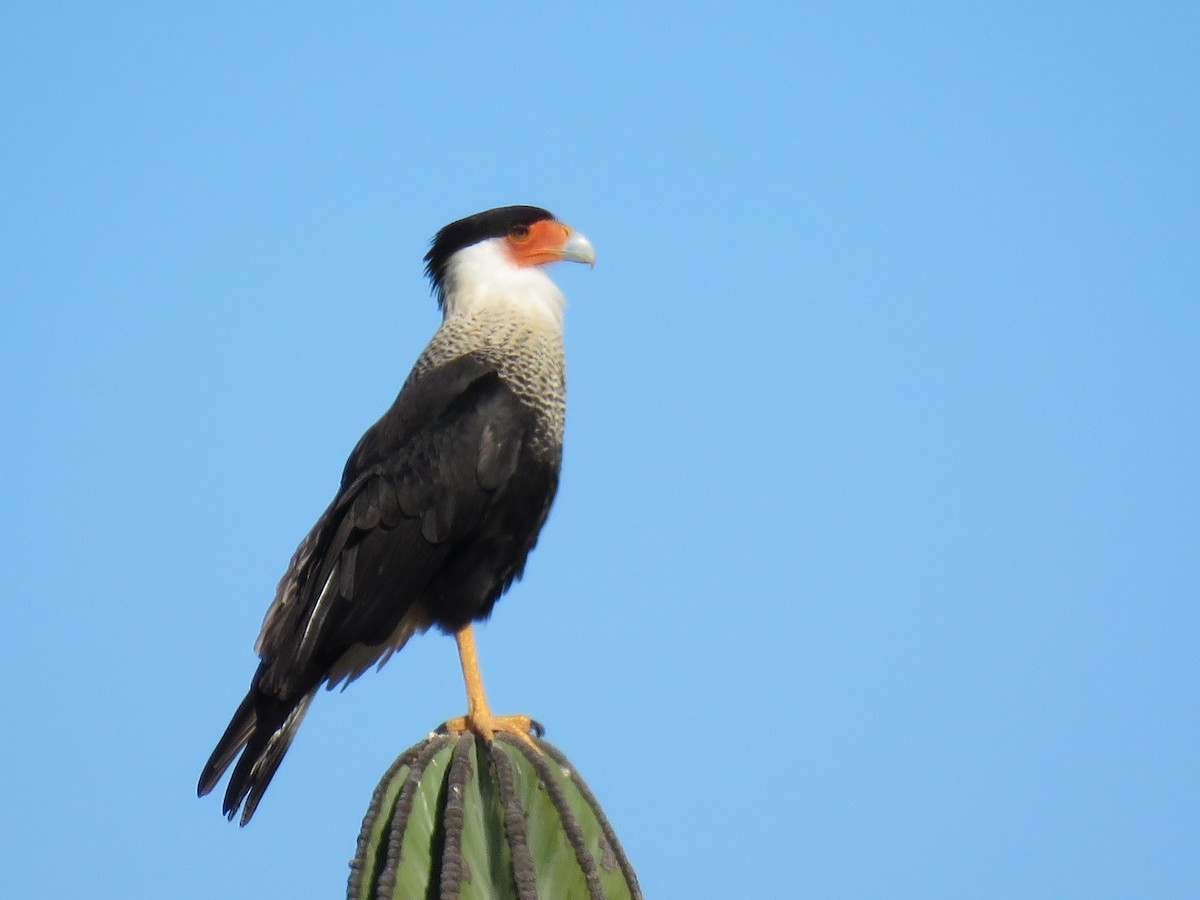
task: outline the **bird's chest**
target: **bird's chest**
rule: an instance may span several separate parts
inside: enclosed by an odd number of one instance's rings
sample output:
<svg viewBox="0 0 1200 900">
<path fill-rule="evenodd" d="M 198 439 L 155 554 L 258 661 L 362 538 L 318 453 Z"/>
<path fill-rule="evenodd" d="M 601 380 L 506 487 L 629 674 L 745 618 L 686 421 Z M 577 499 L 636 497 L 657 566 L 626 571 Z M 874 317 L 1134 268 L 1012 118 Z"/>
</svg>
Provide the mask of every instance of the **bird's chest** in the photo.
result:
<svg viewBox="0 0 1200 900">
<path fill-rule="evenodd" d="M 565 362 L 560 331 L 539 321 L 493 315 L 458 317 L 445 323 L 427 349 L 422 365 L 433 366 L 467 354 L 476 356 L 495 368 L 504 382 L 533 413 L 538 423 L 538 451 L 558 455 L 561 451 L 565 419 Z"/>
</svg>

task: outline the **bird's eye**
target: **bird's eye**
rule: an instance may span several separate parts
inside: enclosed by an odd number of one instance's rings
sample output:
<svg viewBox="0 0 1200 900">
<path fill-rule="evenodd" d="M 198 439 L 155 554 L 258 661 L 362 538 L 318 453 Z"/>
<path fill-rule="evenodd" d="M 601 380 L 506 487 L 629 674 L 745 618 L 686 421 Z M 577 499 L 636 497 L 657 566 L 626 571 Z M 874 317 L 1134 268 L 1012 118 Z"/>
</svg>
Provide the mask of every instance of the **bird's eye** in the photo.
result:
<svg viewBox="0 0 1200 900">
<path fill-rule="evenodd" d="M 518 224 L 509 228 L 509 237 L 513 240 L 518 242 L 527 240 L 530 235 L 530 229 L 528 225 Z"/>
</svg>

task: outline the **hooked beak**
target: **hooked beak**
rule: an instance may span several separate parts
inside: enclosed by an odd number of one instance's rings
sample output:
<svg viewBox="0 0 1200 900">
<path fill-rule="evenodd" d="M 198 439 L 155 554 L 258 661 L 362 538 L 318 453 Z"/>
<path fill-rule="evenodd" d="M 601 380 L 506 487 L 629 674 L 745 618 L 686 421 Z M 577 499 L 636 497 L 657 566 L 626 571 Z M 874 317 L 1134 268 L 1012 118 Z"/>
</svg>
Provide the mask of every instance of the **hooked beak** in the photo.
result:
<svg viewBox="0 0 1200 900">
<path fill-rule="evenodd" d="M 559 249 L 557 254 L 560 260 L 586 263 L 590 266 L 595 267 L 595 252 L 593 246 L 586 236 L 581 233 L 572 230 L 566 240 Z"/>
</svg>

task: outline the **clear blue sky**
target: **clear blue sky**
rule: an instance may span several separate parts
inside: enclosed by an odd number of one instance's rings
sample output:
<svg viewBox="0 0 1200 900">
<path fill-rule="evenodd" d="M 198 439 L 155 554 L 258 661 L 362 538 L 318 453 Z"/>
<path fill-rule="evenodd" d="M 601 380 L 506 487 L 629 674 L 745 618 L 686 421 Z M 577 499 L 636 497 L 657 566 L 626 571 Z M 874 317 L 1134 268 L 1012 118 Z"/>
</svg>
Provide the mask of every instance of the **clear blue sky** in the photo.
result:
<svg viewBox="0 0 1200 900">
<path fill-rule="evenodd" d="M 0 893 L 8 897 L 338 897 L 370 791 L 391 759 L 464 705 L 452 641 L 429 634 L 342 694 L 320 695 L 252 825 L 241 831 L 193 793 L 198 772 L 249 681 L 259 621 L 292 549 L 333 494 L 346 453 L 391 399 L 439 318 L 420 270 L 429 237 L 448 220 L 505 202 L 543 204 L 593 239 L 599 264 L 554 272 L 568 296 L 569 418 L 563 489 L 524 581 L 502 600 L 479 641 L 493 705 L 538 716 L 600 797 L 651 897 L 1200 897 L 1200 9 L 1194 3 L 806 4 L 523 4 L 11 4 L 0 16 L 0 360 L 4 663 Z"/>
</svg>

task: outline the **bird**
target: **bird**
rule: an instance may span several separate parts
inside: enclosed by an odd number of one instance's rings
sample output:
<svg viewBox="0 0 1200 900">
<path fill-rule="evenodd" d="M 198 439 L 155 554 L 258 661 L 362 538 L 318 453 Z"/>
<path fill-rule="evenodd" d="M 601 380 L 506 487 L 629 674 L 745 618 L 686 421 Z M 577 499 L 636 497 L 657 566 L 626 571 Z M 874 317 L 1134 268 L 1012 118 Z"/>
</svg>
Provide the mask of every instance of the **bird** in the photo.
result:
<svg viewBox="0 0 1200 900">
<path fill-rule="evenodd" d="M 509 732 L 528 742 L 535 723 L 527 716 L 494 716 L 488 706 L 479 671 L 471 623 L 488 618 L 498 598 L 521 576 L 556 494 L 560 475 L 565 411 L 564 295 L 546 273 L 546 264 L 561 260 L 595 264 L 595 251 L 587 237 L 536 206 L 505 206 L 458 219 L 437 231 L 423 262 L 443 318 L 388 410 L 363 435 L 347 459 L 336 495 L 293 554 L 266 613 L 255 647 L 259 662 L 248 691 L 204 767 L 196 791 L 201 797 L 212 791 L 232 764 L 222 809 L 227 819 L 249 823 L 320 686 L 343 688 L 372 666 L 381 666 L 414 635 L 435 627 L 455 637 L 467 694 L 467 713 L 442 726 L 453 733 L 472 732 L 490 741 L 497 732 Z"/>
</svg>

